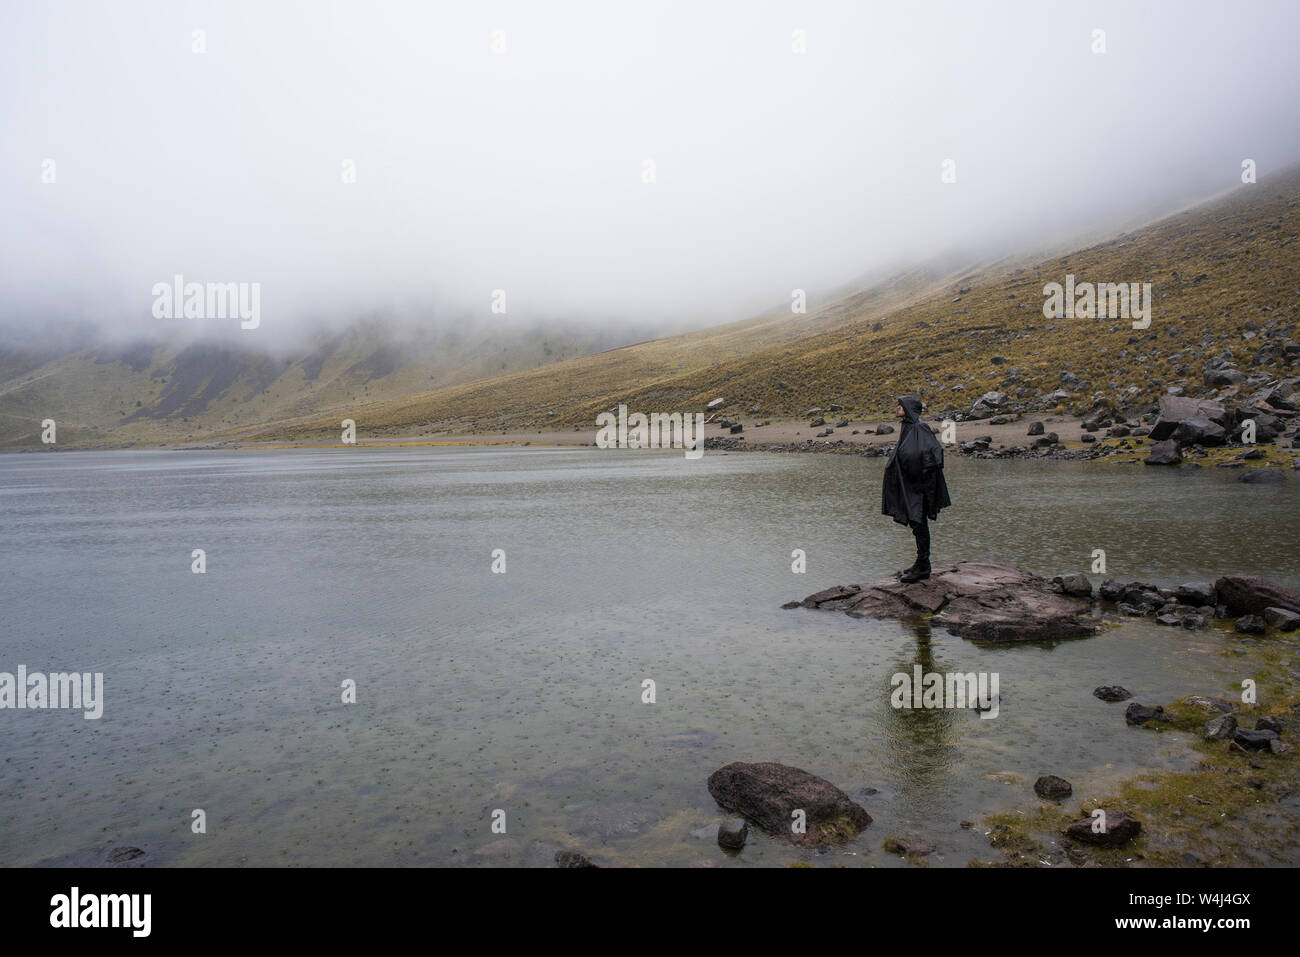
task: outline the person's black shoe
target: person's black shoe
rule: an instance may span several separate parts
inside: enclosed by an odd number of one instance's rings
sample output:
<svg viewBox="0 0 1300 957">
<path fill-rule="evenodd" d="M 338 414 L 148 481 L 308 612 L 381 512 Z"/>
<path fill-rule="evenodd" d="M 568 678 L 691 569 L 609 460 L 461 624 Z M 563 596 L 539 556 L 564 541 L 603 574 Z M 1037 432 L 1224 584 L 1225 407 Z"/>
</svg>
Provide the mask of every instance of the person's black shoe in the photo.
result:
<svg viewBox="0 0 1300 957">
<path fill-rule="evenodd" d="M 901 576 L 900 581 L 904 583 L 910 583 L 931 578 L 931 573 L 929 568 L 918 568 L 914 567 Z"/>
</svg>

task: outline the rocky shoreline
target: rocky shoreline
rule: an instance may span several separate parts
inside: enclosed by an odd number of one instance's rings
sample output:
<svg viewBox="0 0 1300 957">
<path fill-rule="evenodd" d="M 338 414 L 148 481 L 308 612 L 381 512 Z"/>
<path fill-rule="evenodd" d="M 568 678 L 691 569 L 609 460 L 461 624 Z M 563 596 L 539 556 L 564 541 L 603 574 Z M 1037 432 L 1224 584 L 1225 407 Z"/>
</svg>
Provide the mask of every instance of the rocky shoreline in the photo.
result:
<svg viewBox="0 0 1300 957">
<path fill-rule="evenodd" d="M 1247 470 L 1246 475 L 1280 465 L 1286 450 L 1296 450 L 1290 467 L 1300 470 L 1300 376 L 1282 379 L 1231 377 L 1236 371 L 1225 366 L 1213 369 L 1211 379 L 1230 383 L 1214 398 L 1191 398 L 1174 389 L 1153 405 L 1118 412 L 1103 398 L 1080 420 L 1079 444 L 1066 444 L 1057 432 L 1046 429 L 1051 418 L 1033 419 L 1030 411 L 1001 392 L 987 392 L 966 412 L 949 410 L 931 426 L 941 436 L 945 419 L 953 424 L 955 432 L 969 433 L 971 423 L 1000 427 L 1024 424 L 1026 444 L 995 443 L 992 432 L 954 443 L 956 452 L 972 459 L 1031 459 L 1091 461 L 1105 459 L 1198 468 L 1200 459 L 1211 459 L 1219 467 L 1244 468 L 1253 463 L 1264 468 Z M 706 438 L 705 450 L 834 453 L 878 457 L 887 455 L 893 445 L 855 441 L 862 429 L 852 431 L 849 438 L 829 438 L 849 423 L 843 419 L 828 427 L 821 415 L 811 420 L 809 428 L 823 427 L 814 437 L 795 442 L 750 442 L 742 435 L 743 425 L 731 425 L 731 434 Z M 867 434 L 891 434 L 894 427 L 882 424 Z M 1240 396 L 1241 384 L 1257 386 L 1249 396 Z M 1285 481 L 1280 472 L 1264 481 Z M 1260 481 L 1260 476 L 1243 477 L 1242 481 Z M 1223 450 L 1236 452 L 1226 459 Z"/>
<path fill-rule="evenodd" d="M 964 561 L 935 566 L 929 579 L 906 584 L 894 577 L 867 584 L 833 586 L 781 607 L 841 611 L 851 617 L 908 619 L 926 616 L 959 637 L 986 642 L 1031 642 L 1096 635 L 1107 621 L 1149 617 L 1160 625 L 1190 629 L 1207 627 L 1210 620 L 1233 620 L 1237 633 L 1262 636 L 1271 630 L 1288 632 L 1300 629 L 1300 592 L 1255 576 L 1226 575 L 1212 582 L 1187 582 L 1171 588 L 1140 581 L 1121 583 L 1106 577 L 1096 589 L 1087 574 L 1070 573 L 1044 578 L 1009 562 Z"/>
</svg>

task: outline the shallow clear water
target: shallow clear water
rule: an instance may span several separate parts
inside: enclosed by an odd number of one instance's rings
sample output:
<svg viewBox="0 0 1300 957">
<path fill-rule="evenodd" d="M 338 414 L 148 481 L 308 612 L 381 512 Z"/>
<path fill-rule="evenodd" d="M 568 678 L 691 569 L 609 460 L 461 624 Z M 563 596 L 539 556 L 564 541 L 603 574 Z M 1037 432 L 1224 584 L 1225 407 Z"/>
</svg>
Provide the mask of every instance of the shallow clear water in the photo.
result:
<svg viewBox="0 0 1300 957">
<path fill-rule="evenodd" d="M 990 854 L 984 835 L 957 825 L 990 809 L 1033 805 L 1032 780 L 1048 771 L 1071 779 L 1081 799 L 1139 768 L 1188 766 L 1193 754 L 1180 736 L 1125 727 L 1120 706 L 1093 698 L 1094 686 L 1120 682 L 1149 705 L 1194 692 L 1221 694 L 1240 678 L 1221 651 L 1236 640 L 1216 628 L 1191 633 L 1130 622 L 1088 640 L 994 649 L 900 624 L 778 606 L 832 584 L 873 580 L 911 562 L 911 534 L 878 513 L 882 460 L 830 455 L 709 454 L 694 463 L 675 453 L 565 449 L 406 448 L 305 451 L 62 453 L 0 456 L 2 671 L 103 671 L 106 703 L 98 722 L 69 711 L 0 710 L 0 864 L 83 861 L 86 850 L 115 843 L 144 847 L 154 865 L 544 864 L 563 846 L 607 864 L 781 864 L 815 855 L 756 835 L 740 856 L 727 856 L 712 838 L 721 813 L 706 791 L 707 775 L 730 761 L 782 761 L 824 776 L 864 803 L 877 821 L 855 842 L 829 852 L 839 864 L 899 865 L 879 844 L 886 833 L 918 834 L 939 845 L 931 864 L 959 865 Z M 1239 486 L 1230 471 L 1179 472 L 1120 466 L 952 461 L 947 472 L 954 505 L 934 526 L 934 559 L 1008 559 L 1045 574 L 1088 569 L 1093 548 L 1105 548 L 1111 576 L 1170 584 L 1240 571 L 1300 585 L 1300 486 Z M 890 676 L 920 663 L 926 671 L 998 672 L 1003 702 L 993 721 L 969 711 L 898 711 L 889 706 Z M 192 809 L 206 811 L 207 834 L 190 833 Z M 791 573 L 794 548 L 807 550 L 807 574 Z M 207 573 L 191 573 L 192 549 L 206 550 Z M 357 704 L 341 703 L 343 680 L 356 680 Z M 506 835 L 491 832 L 493 810 L 506 811 Z M 506 573 L 492 573 L 493 549 L 506 551 Z M 656 682 L 656 704 L 641 703 L 645 678 Z"/>
</svg>

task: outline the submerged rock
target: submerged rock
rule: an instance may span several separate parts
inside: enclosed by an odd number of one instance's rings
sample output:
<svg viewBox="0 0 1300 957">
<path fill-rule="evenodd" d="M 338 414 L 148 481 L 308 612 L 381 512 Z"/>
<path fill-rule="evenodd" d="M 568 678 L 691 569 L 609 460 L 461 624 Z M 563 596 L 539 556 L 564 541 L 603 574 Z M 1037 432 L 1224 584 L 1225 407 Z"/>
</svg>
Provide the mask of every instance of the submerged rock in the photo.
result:
<svg viewBox="0 0 1300 957">
<path fill-rule="evenodd" d="M 646 804 L 626 802 L 594 807 L 577 814 L 573 826 L 573 833 L 583 836 L 596 837 L 606 841 L 633 837 L 650 829 L 660 821 L 661 816 L 657 808 Z"/>
<path fill-rule="evenodd" d="M 715 771 L 708 779 L 709 792 L 720 806 L 749 820 L 771 835 L 795 844 L 812 846 L 847 839 L 855 836 L 873 820 L 868 812 L 833 784 L 801 769 L 770 762 L 749 763 L 735 762 Z M 795 811 L 802 811 L 803 832 L 793 829 L 801 818 Z"/>
<path fill-rule="evenodd" d="M 933 843 L 917 839 L 894 835 L 886 838 L 883 843 L 883 847 L 887 851 L 905 856 L 925 856 L 934 852 L 937 847 Z"/>
<path fill-rule="evenodd" d="M 1286 478 L 1284 473 L 1275 469 L 1256 468 L 1246 470 L 1236 478 L 1238 482 L 1250 484 L 1286 484 Z"/>
<path fill-rule="evenodd" d="M 1095 635 L 1100 625 L 1090 615 L 1090 604 L 1056 590 L 1060 587 L 1013 564 L 1004 562 L 965 561 L 935 566 L 929 579 L 906 584 L 894 578 L 867 584 L 835 586 L 784 606 L 843 611 L 853 617 L 872 618 L 910 618 L 923 615 L 935 615 L 935 621 L 952 633 L 973 640 L 996 642 L 1037 641 Z"/>
</svg>

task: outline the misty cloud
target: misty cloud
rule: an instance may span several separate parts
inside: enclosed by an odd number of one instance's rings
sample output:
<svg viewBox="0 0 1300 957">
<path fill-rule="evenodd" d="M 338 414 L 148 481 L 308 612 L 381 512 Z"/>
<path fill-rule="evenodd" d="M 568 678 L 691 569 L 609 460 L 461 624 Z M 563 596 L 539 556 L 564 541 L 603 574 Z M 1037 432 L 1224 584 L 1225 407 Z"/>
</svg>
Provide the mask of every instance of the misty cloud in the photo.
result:
<svg viewBox="0 0 1300 957">
<path fill-rule="evenodd" d="M 1293 43 L 1300 30 L 1300 7 L 1289 3 L 938 4 L 786 3 L 182 3 L 129 1 L 6 6 L 0 36 L 0 107 L 5 135 L 0 144 L 0 321 L 32 330 L 62 320 L 92 321 L 112 329 L 156 329 L 150 288 L 179 274 L 195 281 L 261 283 L 261 336 L 382 312 L 428 322 L 491 321 L 492 290 L 505 289 L 509 322 L 573 320 L 714 324 L 783 304 L 797 286 L 814 302 L 868 271 L 944 254 L 993 255 L 1107 224 L 1129 224 L 1238 184 L 1242 159 L 1255 159 L 1262 177 L 1300 158 L 1300 83 Z M 795 29 L 805 31 L 807 53 L 791 52 Z M 955 162 L 956 183 L 940 182 L 945 159 Z M 1092 53 L 1094 29 L 1105 30 L 1105 54 Z M 42 183 L 45 160 L 54 160 L 54 183 Z M 198 29 L 207 50 L 192 52 Z"/>
</svg>

